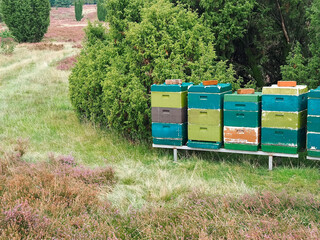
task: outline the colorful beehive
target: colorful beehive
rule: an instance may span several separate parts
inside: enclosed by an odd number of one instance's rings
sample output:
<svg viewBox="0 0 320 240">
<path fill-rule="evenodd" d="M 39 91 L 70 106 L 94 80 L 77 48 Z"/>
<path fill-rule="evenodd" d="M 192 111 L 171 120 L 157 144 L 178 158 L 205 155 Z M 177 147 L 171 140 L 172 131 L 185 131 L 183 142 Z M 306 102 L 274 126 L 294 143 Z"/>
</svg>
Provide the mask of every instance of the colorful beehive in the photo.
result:
<svg viewBox="0 0 320 240">
<path fill-rule="evenodd" d="M 191 86 L 188 91 L 188 147 L 199 148 L 217 149 L 221 147 L 223 140 L 223 102 L 225 94 L 232 93 L 232 89 L 231 84 L 224 84 L 222 83 L 214 85 L 204 85 L 206 84 L 195 85 Z"/>
<path fill-rule="evenodd" d="M 320 87 L 318 87 L 318 88 L 314 90 L 310 90 L 309 94 L 308 95 L 308 112 L 307 131 L 308 129 L 307 138 L 307 147 L 308 155 L 311 157 L 315 157 L 320 158 Z"/>
<path fill-rule="evenodd" d="M 307 86 L 302 85 L 292 86 L 286 86 L 286 84 L 280 84 L 278 85 L 273 85 L 270 87 L 264 87 L 262 93 L 262 99 L 261 142 L 262 150 L 266 152 L 276 152 L 294 154 L 298 153 L 299 150 L 305 147 L 306 137 L 307 107 L 307 93 L 308 91 Z"/>
<path fill-rule="evenodd" d="M 226 149 L 240 150 L 251 151 L 258 151 L 261 139 L 261 92 L 250 94 L 237 94 L 237 93 L 225 95 L 224 100 L 224 145 Z"/>
<path fill-rule="evenodd" d="M 157 85 L 155 84 L 151 86 L 151 103 L 152 111 L 151 109 L 152 119 L 152 129 L 153 143 L 155 144 L 180 146 L 185 144 L 187 140 L 187 95 L 188 87 L 193 83 L 184 83 L 180 84 L 163 84 Z"/>
</svg>

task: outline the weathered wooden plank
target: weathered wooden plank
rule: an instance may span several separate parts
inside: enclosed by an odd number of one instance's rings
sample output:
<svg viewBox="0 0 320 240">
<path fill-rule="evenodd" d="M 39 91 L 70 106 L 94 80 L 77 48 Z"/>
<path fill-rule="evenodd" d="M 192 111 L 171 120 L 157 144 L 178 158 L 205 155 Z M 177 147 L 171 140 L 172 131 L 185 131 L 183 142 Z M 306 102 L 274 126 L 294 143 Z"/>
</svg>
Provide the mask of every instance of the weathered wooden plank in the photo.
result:
<svg viewBox="0 0 320 240">
<path fill-rule="evenodd" d="M 224 142 L 227 143 L 232 143 L 249 144 L 253 144 L 257 145 L 260 143 L 261 137 L 261 128 L 259 127 L 255 128 L 235 127 L 226 127 L 225 125 L 224 130 Z"/>
</svg>

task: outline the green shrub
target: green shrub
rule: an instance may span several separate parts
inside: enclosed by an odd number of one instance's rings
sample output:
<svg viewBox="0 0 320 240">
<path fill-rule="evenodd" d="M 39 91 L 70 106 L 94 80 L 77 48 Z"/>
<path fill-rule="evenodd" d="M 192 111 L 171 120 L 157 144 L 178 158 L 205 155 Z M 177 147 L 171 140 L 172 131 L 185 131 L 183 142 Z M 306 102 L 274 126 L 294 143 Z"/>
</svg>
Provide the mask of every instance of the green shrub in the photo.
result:
<svg viewBox="0 0 320 240">
<path fill-rule="evenodd" d="M 152 4 L 140 5 L 140 1 L 132 1 L 124 8 L 134 10 L 129 11 L 129 15 L 118 16 L 119 12 L 114 9 L 116 16 L 111 16 L 107 7 L 108 18 L 119 24 L 111 25 L 111 30 L 107 36 L 101 25 L 95 27 L 90 25 L 86 31 L 87 41 L 77 64 L 70 77 L 70 92 L 71 100 L 79 116 L 109 126 L 134 139 L 141 139 L 150 137 L 150 88 L 153 83 L 160 83 L 169 78 L 181 78 L 188 82 L 198 83 L 202 81 L 214 78 L 224 82 L 231 82 L 236 89 L 240 86 L 240 81 L 234 78 L 234 70 L 225 62 L 217 62 L 214 48 L 214 38 L 209 28 L 205 26 L 196 14 L 179 6 L 174 6 L 169 2 L 160 0 Z M 130 14 L 133 12 L 138 12 L 133 21 Z M 120 3 L 117 7 L 124 7 Z"/>
<path fill-rule="evenodd" d="M 2 54 L 9 55 L 13 53 L 15 48 L 16 44 L 12 35 L 10 31 L 6 30 L 5 30 L 1 32 L 0 33 L 0 51 Z"/>
<path fill-rule="evenodd" d="M 2 0 L 0 0 L 0 22 L 2 22 L 2 17 L 3 19 L 2 14 L 1 6 L 2 4 Z"/>
<path fill-rule="evenodd" d="M 77 21 L 81 21 L 81 20 L 83 17 L 82 13 L 83 11 L 83 0 L 77 0 L 74 2 L 75 10 L 75 16 Z"/>
<path fill-rule="evenodd" d="M 18 42 L 37 42 L 41 41 L 44 35 L 47 31 L 50 21 L 50 5 L 49 0 L 2 0 L 2 6 L 3 18 L 10 31 Z"/>
<path fill-rule="evenodd" d="M 55 6 L 55 0 L 50 0 L 50 6 L 53 7 Z"/>
<path fill-rule="evenodd" d="M 106 19 L 106 7 L 104 5 L 104 1 L 102 0 L 98 0 L 97 3 L 97 16 L 99 21 L 105 21 Z"/>
</svg>

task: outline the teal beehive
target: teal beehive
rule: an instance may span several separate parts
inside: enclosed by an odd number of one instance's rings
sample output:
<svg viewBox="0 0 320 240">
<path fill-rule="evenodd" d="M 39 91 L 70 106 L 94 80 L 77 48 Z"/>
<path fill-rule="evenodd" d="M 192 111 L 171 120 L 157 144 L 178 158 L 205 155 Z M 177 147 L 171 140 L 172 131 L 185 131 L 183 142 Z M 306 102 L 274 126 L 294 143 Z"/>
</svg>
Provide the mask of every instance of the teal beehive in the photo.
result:
<svg viewBox="0 0 320 240">
<path fill-rule="evenodd" d="M 307 146 L 308 156 L 313 157 L 320 158 L 320 87 L 316 88 L 318 89 L 311 90 L 309 91 L 308 96 L 308 108 L 307 127 L 308 131 L 307 136 Z"/>
<path fill-rule="evenodd" d="M 223 113 L 223 103 L 225 94 L 232 92 L 231 84 L 226 83 L 222 83 L 209 85 L 200 84 L 191 86 L 188 90 L 188 120 L 188 147 L 205 148 L 213 148 L 215 149 L 220 148 L 223 141 L 223 123 L 222 119 Z"/>
<path fill-rule="evenodd" d="M 263 151 L 272 152 L 295 153 L 305 147 L 306 132 L 307 100 L 307 86 L 303 85 L 296 85 L 296 83 L 292 86 L 286 86 L 286 82 L 282 82 L 282 84 L 274 85 L 270 87 L 264 87 L 262 92 L 263 92 L 262 98 L 261 143 Z"/>
<path fill-rule="evenodd" d="M 163 83 L 165 84 L 155 84 L 151 86 L 151 105 L 152 129 L 153 143 L 155 144 L 180 146 L 185 144 L 187 140 L 187 92 L 188 88 L 192 85 L 192 83 L 170 84 Z"/>
</svg>

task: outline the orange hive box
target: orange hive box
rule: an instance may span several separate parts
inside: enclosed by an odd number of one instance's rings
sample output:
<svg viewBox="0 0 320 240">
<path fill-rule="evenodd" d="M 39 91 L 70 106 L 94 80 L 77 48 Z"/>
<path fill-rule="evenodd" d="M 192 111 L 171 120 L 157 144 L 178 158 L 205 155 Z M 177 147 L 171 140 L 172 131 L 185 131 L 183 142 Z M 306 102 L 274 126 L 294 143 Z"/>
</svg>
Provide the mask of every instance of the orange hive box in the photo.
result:
<svg viewBox="0 0 320 240">
<path fill-rule="evenodd" d="M 277 85 L 279 86 L 277 87 L 295 87 L 297 86 L 297 82 L 295 81 L 278 81 Z"/>
<path fill-rule="evenodd" d="M 225 125 L 224 130 L 224 141 L 228 143 L 250 144 L 260 144 L 261 128 L 251 128 L 231 127 L 226 127 Z"/>
<path fill-rule="evenodd" d="M 165 84 L 170 85 L 177 84 L 181 85 L 182 83 L 182 79 L 167 79 L 166 81 L 165 79 Z"/>
<path fill-rule="evenodd" d="M 246 88 L 248 89 L 239 89 L 237 90 L 237 94 L 254 94 L 255 92 L 255 90 L 251 88 Z"/>
<path fill-rule="evenodd" d="M 209 81 L 204 81 L 202 82 L 204 86 L 213 85 L 217 85 L 218 84 L 218 80 L 207 80 Z"/>
</svg>

